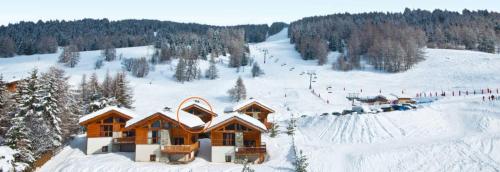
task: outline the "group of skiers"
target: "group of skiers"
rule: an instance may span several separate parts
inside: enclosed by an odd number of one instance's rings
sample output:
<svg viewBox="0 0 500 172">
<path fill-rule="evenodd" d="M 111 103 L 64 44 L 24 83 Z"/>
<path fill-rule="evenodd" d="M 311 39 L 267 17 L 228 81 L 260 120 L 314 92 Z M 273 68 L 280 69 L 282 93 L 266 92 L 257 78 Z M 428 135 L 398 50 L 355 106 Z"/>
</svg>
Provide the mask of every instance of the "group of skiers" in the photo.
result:
<svg viewBox="0 0 500 172">
<path fill-rule="evenodd" d="M 453 91 L 451 92 L 451 96 L 460 96 L 464 95 L 467 96 L 471 94 L 471 95 L 482 94 L 490 94 L 488 95 L 484 95 L 482 99 L 483 99 L 483 101 L 489 100 L 490 101 L 496 100 L 500 100 L 500 96 L 497 94 L 500 94 L 500 90 L 498 88 L 495 90 L 488 88 L 484 89 L 482 89 L 479 91 L 474 90 L 471 92 L 467 90 L 468 91 L 459 91 L 457 92 Z M 432 93 L 433 92 L 425 93 L 418 93 L 417 92 L 416 97 L 436 97 L 440 96 L 445 97 L 447 92 L 443 91 L 440 93 L 436 92 Z M 497 96 L 493 95 L 496 91 Z"/>
</svg>

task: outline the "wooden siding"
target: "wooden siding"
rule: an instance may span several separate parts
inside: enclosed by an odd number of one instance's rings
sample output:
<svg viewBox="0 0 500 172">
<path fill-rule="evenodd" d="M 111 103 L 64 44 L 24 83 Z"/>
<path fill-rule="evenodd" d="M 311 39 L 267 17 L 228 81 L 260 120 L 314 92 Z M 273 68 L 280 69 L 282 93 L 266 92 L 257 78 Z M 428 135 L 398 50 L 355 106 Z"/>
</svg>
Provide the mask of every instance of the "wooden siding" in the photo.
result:
<svg viewBox="0 0 500 172">
<path fill-rule="evenodd" d="M 148 144 L 148 133 L 149 131 L 158 130 L 151 127 L 152 123 L 158 120 L 168 123 L 171 127 L 169 130 L 170 131 L 171 141 L 173 142 L 175 137 L 176 138 L 183 138 L 184 142 L 183 146 L 184 145 L 189 145 L 193 144 L 197 142 L 197 135 L 190 132 L 179 126 L 178 122 L 159 114 L 157 114 L 152 117 L 144 121 L 141 121 L 140 124 L 135 125 L 133 128 L 135 131 L 136 136 L 135 139 L 136 144 Z"/>
<path fill-rule="evenodd" d="M 236 124 L 242 125 L 251 130 L 252 131 L 242 131 L 243 133 L 243 139 L 244 141 L 248 140 L 255 141 L 255 147 L 257 147 L 261 146 L 261 132 L 257 129 L 255 128 L 240 122 L 236 120 L 232 120 L 232 121 L 225 123 L 225 124 L 211 130 L 210 134 L 212 143 L 212 146 L 223 146 L 223 134 L 226 133 L 235 133 L 238 131 L 234 130 L 226 130 L 225 127 L 229 125 Z"/>
<path fill-rule="evenodd" d="M 248 115 L 253 117 L 253 113 L 252 110 L 255 111 L 257 110 L 258 116 L 258 120 L 263 123 L 265 124 L 268 123 L 268 119 L 267 118 L 269 113 L 271 113 L 271 112 L 264 108 L 254 103 L 251 105 L 243 108 L 238 112 L 244 113 Z"/>
<path fill-rule="evenodd" d="M 87 130 L 87 136 L 88 138 L 97 137 L 104 137 L 102 136 L 101 135 L 101 125 L 112 125 L 113 127 L 113 132 L 121 132 L 126 131 L 124 128 L 126 120 L 128 119 L 123 118 L 123 115 L 117 113 L 119 112 L 111 111 L 103 114 L 96 118 L 91 120 L 92 121 L 87 121 L 85 126 Z M 112 117 L 114 122 L 110 123 L 104 123 L 104 120 L 109 118 Z M 121 118 L 123 122 L 121 122 L 117 119 Z"/>
</svg>

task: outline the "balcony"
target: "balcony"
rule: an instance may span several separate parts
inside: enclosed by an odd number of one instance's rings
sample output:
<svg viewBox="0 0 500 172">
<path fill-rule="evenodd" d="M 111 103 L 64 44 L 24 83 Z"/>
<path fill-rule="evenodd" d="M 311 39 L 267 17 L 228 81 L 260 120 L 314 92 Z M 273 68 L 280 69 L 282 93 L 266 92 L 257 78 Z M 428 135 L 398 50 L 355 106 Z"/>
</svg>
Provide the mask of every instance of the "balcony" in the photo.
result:
<svg viewBox="0 0 500 172">
<path fill-rule="evenodd" d="M 196 142 L 196 143 L 189 145 L 170 145 L 164 146 L 164 147 L 161 151 L 165 153 L 175 154 L 178 153 L 190 153 L 199 149 L 199 142 Z"/>
<path fill-rule="evenodd" d="M 122 137 L 120 138 L 113 138 L 113 143 L 120 144 L 126 144 L 135 143 L 135 137 Z"/>
<path fill-rule="evenodd" d="M 265 143 L 262 143 L 262 145 L 258 147 L 237 147 L 235 153 L 236 151 L 236 155 L 240 155 L 257 154 L 261 154 L 266 153 L 266 147 Z"/>
</svg>

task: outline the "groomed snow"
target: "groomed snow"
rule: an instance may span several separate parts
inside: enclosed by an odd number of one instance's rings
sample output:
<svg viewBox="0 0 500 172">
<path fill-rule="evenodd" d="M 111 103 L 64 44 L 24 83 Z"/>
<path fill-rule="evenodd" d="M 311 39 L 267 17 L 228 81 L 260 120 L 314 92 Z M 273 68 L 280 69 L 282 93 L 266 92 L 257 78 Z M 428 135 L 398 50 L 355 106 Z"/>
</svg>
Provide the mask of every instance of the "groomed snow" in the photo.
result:
<svg viewBox="0 0 500 172">
<path fill-rule="evenodd" d="M 79 119 L 79 123 L 80 123 L 84 122 L 88 120 L 96 117 L 110 111 L 116 111 L 123 114 L 128 116 L 132 118 L 136 117 L 137 116 L 136 113 L 131 110 L 125 108 L 121 108 L 114 106 L 109 106 L 104 108 L 89 114 L 83 116 Z"/>
<path fill-rule="evenodd" d="M 227 121 L 235 119 L 238 119 L 248 123 L 261 130 L 262 131 L 267 131 L 267 129 L 265 125 L 263 123 L 256 119 L 248 115 L 239 113 L 238 112 L 234 112 L 232 113 L 222 114 L 212 119 L 211 123 L 209 122 L 208 121 L 205 125 L 206 131 L 209 131 L 214 128 L 218 125 Z"/>
</svg>

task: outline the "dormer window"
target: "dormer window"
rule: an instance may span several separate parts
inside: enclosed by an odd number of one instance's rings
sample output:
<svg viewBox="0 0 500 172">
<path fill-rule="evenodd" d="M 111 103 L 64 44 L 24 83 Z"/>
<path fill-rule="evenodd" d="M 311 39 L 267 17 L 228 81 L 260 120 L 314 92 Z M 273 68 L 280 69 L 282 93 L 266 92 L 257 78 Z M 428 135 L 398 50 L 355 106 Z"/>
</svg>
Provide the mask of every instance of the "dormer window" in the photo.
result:
<svg viewBox="0 0 500 172">
<path fill-rule="evenodd" d="M 113 117 L 108 117 L 110 118 L 107 118 L 102 122 L 107 123 L 113 123 Z"/>
</svg>

